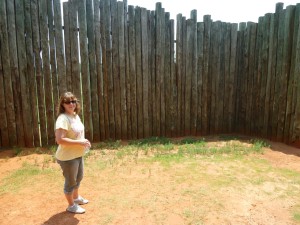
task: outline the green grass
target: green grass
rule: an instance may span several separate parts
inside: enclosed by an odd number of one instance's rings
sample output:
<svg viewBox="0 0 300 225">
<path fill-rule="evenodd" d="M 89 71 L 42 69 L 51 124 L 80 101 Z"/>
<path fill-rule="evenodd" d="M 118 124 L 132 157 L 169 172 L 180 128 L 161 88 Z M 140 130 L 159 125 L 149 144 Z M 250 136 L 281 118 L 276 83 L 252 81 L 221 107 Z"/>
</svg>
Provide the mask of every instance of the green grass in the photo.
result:
<svg viewBox="0 0 300 225">
<path fill-rule="evenodd" d="M 171 143 L 171 139 L 169 139 L 165 137 L 149 137 L 151 138 L 147 138 L 138 140 L 131 141 L 130 140 L 129 145 L 137 146 L 141 147 L 139 146 L 148 146 L 159 145 L 163 145 Z"/>
<path fill-rule="evenodd" d="M 32 164 L 24 163 L 22 167 L 19 169 L 13 172 L 3 179 L 1 183 L 0 184 L 0 195 L 9 192 L 16 192 L 18 191 L 23 187 L 21 186 L 32 185 L 37 181 L 39 176 L 47 175 L 47 176 L 55 174 L 53 170 L 49 168 L 44 169 Z"/>
<path fill-rule="evenodd" d="M 254 140 L 250 148 L 240 142 L 228 142 L 223 146 L 210 146 L 208 142 L 203 138 L 187 137 L 180 140 L 174 140 L 164 137 L 151 137 L 144 139 L 131 141 L 126 145 L 122 145 L 120 141 L 112 142 L 114 141 L 109 141 L 94 145 L 92 149 L 108 150 L 112 150 L 116 151 L 115 158 L 110 160 L 111 164 L 117 159 L 123 161 L 137 161 L 148 157 L 147 161 L 155 162 L 159 162 L 167 166 L 173 163 L 177 163 L 203 156 L 209 157 L 214 156 L 218 157 L 224 155 L 238 157 L 252 153 L 263 153 L 263 147 L 266 146 L 264 142 L 259 140 Z M 105 151 L 101 154 L 107 154 Z M 89 155 L 85 156 L 89 158 Z"/>
<path fill-rule="evenodd" d="M 295 219 L 293 220 L 300 222 L 300 211 L 299 213 L 295 213 L 293 218 Z"/>
<path fill-rule="evenodd" d="M 296 205 L 293 210 L 293 217 L 294 221 L 296 221 L 300 223 L 300 205 Z"/>
<path fill-rule="evenodd" d="M 187 137 L 185 138 L 184 138 L 178 143 L 183 144 L 197 144 L 201 143 L 199 144 L 203 144 L 205 143 L 205 139 L 203 138 L 199 139 L 192 137 Z"/>
<path fill-rule="evenodd" d="M 254 139 L 250 141 L 252 142 L 251 143 L 254 145 L 252 147 L 253 151 L 260 153 L 261 153 L 261 152 L 264 146 L 265 147 L 270 147 L 269 144 L 268 145 L 265 141 L 258 139 Z"/>
<path fill-rule="evenodd" d="M 115 141 L 111 140 L 109 140 L 107 141 L 96 144 L 93 144 L 91 148 L 92 149 L 118 149 L 122 147 L 121 142 L 120 140 Z"/>
</svg>

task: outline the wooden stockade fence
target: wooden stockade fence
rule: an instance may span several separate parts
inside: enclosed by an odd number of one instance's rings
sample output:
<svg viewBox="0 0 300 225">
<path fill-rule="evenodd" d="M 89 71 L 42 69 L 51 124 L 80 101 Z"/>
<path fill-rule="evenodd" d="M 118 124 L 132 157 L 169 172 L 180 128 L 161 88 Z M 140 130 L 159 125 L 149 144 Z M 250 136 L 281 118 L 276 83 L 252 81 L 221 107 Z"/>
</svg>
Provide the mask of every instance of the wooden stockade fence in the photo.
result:
<svg viewBox="0 0 300 225">
<path fill-rule="evenodd" d="M 174 137 L 178 136 L 235 133 L 258 136 L 288 143 L 300 141 L 300 4 L 284 8 L 282 3 L 276 4 L 275 13 L 268 13 L 258 19 L 258 23 L 251 22 L 235 24 L 212 20 L 209 15 L 204 16 L 203 22 L 197 22 L 197 11 L 193 10 L 189 19 L 177 14 L 176 25 L 159 2 L 154 12 L 144 8 L 127 6 L 127 1 L 119 2 L 115 0 L 70 0 L 61 6 L 60 0 L 1 0 L 0 8 L 0 147 L 15 146 L 42 146 L 54 144 L 55 105 L 60 94 L 67 90 L 74 92 L 79 98 L 83 107 L 82 115 L 86 129 L 86 137 L 94 142 L 112 139 L 133 139 L 160 136 Z"/>
</svg>

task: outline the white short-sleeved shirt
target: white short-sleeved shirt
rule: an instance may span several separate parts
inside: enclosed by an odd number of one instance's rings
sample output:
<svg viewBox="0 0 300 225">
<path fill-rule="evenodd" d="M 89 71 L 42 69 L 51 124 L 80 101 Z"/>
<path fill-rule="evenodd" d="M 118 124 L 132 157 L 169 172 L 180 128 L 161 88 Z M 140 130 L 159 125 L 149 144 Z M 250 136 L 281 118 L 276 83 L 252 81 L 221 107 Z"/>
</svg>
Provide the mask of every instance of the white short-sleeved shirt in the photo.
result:
<svg viewBox="0 0 300 225">
<path fill-rule="evenodd" d="M 76 140 L 83 139 L 84 139 L 84 126 L 79 116 L 77 115 L 73 118 L 72 118 L 65 114 L 60 114 L 56 120 L 55 129 L 62 129 L 67 131 L 66 136 L 68 138 Z M 69 145 L 60 144 L 57 150 L 55 155 L 57 159 L 62 161 L 71 160 L 80 157 L 84 155 L 84 146 L 78 145 L 79 144 L 73 145 L 67 144 Z"/>
</svg>

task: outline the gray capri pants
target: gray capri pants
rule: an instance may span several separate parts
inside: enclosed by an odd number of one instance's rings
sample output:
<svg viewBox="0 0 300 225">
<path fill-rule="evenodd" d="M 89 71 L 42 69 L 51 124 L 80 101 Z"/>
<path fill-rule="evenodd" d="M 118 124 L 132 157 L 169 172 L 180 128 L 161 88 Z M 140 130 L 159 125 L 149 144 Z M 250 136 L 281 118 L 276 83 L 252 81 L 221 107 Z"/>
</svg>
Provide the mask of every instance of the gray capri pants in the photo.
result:
<svg viewBox="0 0 300 225">
<path fill-rule="evenodd" d="M 83 157 L 79 157 L 71 160 L 63 161 L 57 160 L 57 161 L 61 168 L 62 169 L 64 178 L 65 178 L 64 191 L 65 194 L 72 194 L 73 190 L 79 188 L 81 180 L 83 179 L 83 174 L 84 164 Z"/>
</svg>

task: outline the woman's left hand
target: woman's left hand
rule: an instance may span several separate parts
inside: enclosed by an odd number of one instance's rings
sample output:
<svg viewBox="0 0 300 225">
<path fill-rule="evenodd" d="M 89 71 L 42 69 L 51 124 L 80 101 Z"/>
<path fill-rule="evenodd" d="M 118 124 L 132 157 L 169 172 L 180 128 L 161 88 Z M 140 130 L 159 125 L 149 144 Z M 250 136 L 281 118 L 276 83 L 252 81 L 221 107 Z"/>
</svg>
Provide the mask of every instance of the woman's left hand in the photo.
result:
<svg viewBox="0 0 300 225">
<path fill-rule="evenodd" d="M 89 140 L 88 139 L 84 139 L 83 138 L 82 143 L 84 146 L 84 147 L 89 148 L 91 147 L 91 144 Z"/>
</svg>

